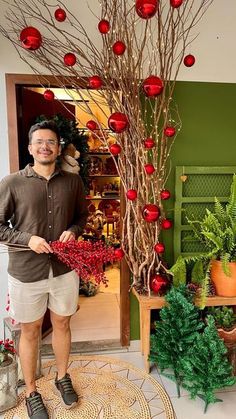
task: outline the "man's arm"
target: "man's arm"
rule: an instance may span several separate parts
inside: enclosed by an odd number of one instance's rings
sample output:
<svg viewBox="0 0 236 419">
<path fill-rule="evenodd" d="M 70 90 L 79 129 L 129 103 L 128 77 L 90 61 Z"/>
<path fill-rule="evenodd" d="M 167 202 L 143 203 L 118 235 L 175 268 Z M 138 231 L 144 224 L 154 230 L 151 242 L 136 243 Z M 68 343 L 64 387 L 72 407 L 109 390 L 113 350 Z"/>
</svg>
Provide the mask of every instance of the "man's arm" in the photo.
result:
<svg viewBox="0 0 236 419">
<path fill-rule="evenodd" d="M 20 231 L 11 226 L 9 221 L 12 217 L 14 215 L 15 205 L 14 199 L 12 195 L 11 189 L 8 181 L 9 177 L 3 179 L 0 183 L 0 241 L 15 244 L 28 245 L 30 239 L 32 235 L 29 233 Z"/>
</svg>

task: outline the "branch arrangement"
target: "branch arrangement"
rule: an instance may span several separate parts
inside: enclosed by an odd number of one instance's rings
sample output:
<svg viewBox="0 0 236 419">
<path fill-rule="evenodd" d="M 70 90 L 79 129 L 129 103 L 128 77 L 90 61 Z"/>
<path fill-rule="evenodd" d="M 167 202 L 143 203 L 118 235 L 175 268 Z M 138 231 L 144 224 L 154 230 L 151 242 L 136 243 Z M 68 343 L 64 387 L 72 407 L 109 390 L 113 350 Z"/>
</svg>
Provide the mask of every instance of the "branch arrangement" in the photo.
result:
<svg viewBox="0 0 236 419">
<path fill-rule="evenodd" d="M 7 24 L 0 30 L 14 45 L 21 59 L 27 63 L 36 74 L 40 73 L 39 67 L 55 78 L 55 83 L 69 94 L 76 105 L 90 116 L 87 126 L 111 152 L 127 198 L 125 212 L 122 222 L 122 245 L 128 265 L 133 275 L 133 285 L 140 286 L 150 293 L 150 277 L 157 268 L 162 266 L 163 245 L 159 240 L 161 229 L 171 228 L 171 222 L 164 217 L 163 200 L 169 197 L 169 193 L 165 189 L 166 180 L 170 171 L 169 157 L 173 143 L 181 127 L 181 122 L 177 106 L 172 98 L 177 76 L 181 65 L 191 66 L 194 62 L 194 57 L 186 54 L 189 45 L 194 39 L 193 30 L 208 8 L 213 0 L 100 0 L 100 15 L 97 19 L 97 45 L 91 40 L 79 18 L 79 14 L 71 14 L 66 5 L 60 2 L 54 5 L 43 0 L 8 0 Z M 101 123 L 90 104 L 88 98 L 99 108 L 107 120 L 107 124 Z M 110 146 L 107 137 L 107 127 L 112 131 L 116 145 Z M 51 90 L 49 82 L 46 75 L 44 86 L 47 92 Z M 29 27 L 34 28 L 40 33 L 29 31 Z M 53 99 L 53 95 L 48 94 L 48 99 Z"/>
</svg>

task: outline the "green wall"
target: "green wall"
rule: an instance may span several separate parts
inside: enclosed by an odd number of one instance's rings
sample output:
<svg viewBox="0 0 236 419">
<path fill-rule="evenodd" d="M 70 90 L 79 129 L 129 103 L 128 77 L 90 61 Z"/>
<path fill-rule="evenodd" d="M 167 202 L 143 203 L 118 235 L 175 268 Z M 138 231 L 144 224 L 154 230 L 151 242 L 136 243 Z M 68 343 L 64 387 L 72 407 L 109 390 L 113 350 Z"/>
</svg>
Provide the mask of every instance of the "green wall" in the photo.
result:
<svg viewBox="0 0 236 419">
<path fill-rule="evenodd" d="M 175 167 L 183 165 L 210 166 L 217 166 L 236 165 L 236 84 L 226 83 L 181 82 L 180 82 L 176 82 L 174 99 L 178 105 L 179 113 L 182 124 L 182 128 L 176 139 L 171 151 L 171 165 L 172 169 L 166 186 L 172 193 L 172 199 L 168 201 L 168 206 L 166 205 L 168 212 L 168 217 L 173 219 L 174 196 L 175 174 Z M 138 305 L 136 300 L 132 295 L 131 300 L 131 340 L 139 339 L 139 316 Z M 170 266 L 173 262 L 173 231 L 165 231 L 163 237 L 166 247 L 165 257 Z"/>
</svg>

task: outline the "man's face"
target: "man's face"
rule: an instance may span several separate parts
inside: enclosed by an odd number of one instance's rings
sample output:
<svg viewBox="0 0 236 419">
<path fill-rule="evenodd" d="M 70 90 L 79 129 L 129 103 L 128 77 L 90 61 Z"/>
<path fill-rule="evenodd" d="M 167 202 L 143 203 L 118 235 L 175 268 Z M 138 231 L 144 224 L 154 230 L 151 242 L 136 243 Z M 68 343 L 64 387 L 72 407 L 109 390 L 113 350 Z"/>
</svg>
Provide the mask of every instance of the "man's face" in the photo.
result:
<svg viewBox="0 0 236 419">
<path fill-rule="evenodd" d="M 33 157 L 35 162 L 44 165 L 49 165 L 55 162 L 58 155 L 60 154 L 61 150 L 57 137 L 55 133 L 49 129 L 40 129 L 32 133 L 32 138 L 31 143 L 28 147 L 29 152 Z"/>
</svg>

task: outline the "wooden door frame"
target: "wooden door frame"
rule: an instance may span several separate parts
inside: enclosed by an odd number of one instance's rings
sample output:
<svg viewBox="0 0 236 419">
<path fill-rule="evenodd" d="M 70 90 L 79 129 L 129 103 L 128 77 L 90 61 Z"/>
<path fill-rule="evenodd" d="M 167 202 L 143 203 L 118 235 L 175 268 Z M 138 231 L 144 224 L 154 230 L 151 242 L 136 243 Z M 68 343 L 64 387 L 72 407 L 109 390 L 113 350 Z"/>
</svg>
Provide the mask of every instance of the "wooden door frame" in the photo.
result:
<svg viewBox="0 0 236 419">
<path fill-rule="evenodd" d="M 5 78 L 6 82 L 7 111 L 8 127 L 9 160 L 11 173 L 19 170 L 18 134 L 17 121 L 17 107 L 16 86 L 28 86 L 42 87 L 46 82 L 50 84 L 51 87 L 58 87 L 58 80 L 63 78 L 58 77 L 38 75 L 12 74 L 6 74 Z M 130 297 L 129 293 L 130 283 L 130 272 L 127 263 L 123 259 L 121 263 L 120 280 L 120 336 L 121 346 L 129 346 L 130 342 Z M 125 209 L 125 202 L 123 198 L 121 201 L 121 218 L 123 218 Z"/>
</svg>

